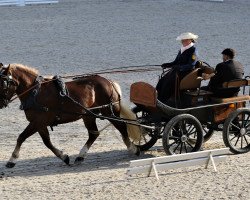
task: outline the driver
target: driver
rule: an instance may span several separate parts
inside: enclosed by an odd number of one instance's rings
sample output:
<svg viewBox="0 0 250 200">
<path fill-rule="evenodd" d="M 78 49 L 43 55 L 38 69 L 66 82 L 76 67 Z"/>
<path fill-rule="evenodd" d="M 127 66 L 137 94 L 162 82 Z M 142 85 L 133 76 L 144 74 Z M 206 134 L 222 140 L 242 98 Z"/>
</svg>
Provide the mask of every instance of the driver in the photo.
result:
<svg viewBox="0 0 250 200">
<path fill-rule="evenodd" d="M 173 95 L 176 87 L 177 86 L 176 81 L 177 79 L 181 80 L 185 76 L 191 71 L 195 68 L 195 65 L 197 61 L 197 52 L 196 48 L 194 44 L 198 38 L 198 35 L 188 32 L 184 33 L 183 33 L 176 38 L 177 41 L 181 41 L 182 46 L 177 55 L 177 56 L 173 62 L 167 63 L 162 64 L 161 67 L 164 69 L 168 68 L 169 70 L 159 81 L 157 84 L 156 89 L 158 93 L 158 98 L 161 102 L 166 103 L 169 98 Z"/>
</svg>

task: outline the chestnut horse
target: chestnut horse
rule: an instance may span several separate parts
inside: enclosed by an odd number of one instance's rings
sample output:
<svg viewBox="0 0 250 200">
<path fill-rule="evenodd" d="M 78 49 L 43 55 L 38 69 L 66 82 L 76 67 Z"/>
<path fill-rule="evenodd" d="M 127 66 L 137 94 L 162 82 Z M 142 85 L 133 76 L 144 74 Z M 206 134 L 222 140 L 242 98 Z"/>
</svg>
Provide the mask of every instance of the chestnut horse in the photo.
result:
<svg viewBox="0 0 250 200">
<path fill-rule="evenodd" d="M 6 107 L 16 94 L 20 100 L 27 119 L 29 123 L 25 129 L 19 136 L 14 150 L 11 157 L 5 166 L 10 168 L 15 166 L 22 143 L 29 137 L 35 133 L 38 132 L 46 146 L 59 158 L 67 164 L 70 164 L 69 156 L 58 149 L 51 143 L 49 132 L 47 127 L 50 126 L 71 122 L 81 119 L 83 119 L 86 129 L 87 127 L 89 137 L 87 141 L 80 151 L 75 161 L 76 164 L 82 163 L 90 147 L 99 135 L 98 129 L 96 123 L 96 119 L 97 115 L 91 115 L 86 108 L 91 109 L 96 114 L 101 114 L 101 116 L 122 116 L 128 119 L 135 119 L 134 114 L 120 102 L 121 92 L 119 85 L 100 76 L 88 76 L 69 81 L 65 83 L 68 93 L 63 95 L 61 94 L 56 86 L 54 79 L 50 78 L 38 78 L 38 71 L 32 68 L 19 64 L 11 64 L 7 67 L 2 67 L 0 71 L 0 108 Z M 129 138 L 135 140 L 140 138 L 140 132 L 138 127 L 131 125 L 128 128 L 124 122 L 108 119 L 121 134 L 123 140 L 129 151 L 139 156 L 140 149 L 132 143 Z M 99 106 L 99 110 L 94 108 Z M 102 105 L 110 105 L 105 107 Z"/>
</svg>

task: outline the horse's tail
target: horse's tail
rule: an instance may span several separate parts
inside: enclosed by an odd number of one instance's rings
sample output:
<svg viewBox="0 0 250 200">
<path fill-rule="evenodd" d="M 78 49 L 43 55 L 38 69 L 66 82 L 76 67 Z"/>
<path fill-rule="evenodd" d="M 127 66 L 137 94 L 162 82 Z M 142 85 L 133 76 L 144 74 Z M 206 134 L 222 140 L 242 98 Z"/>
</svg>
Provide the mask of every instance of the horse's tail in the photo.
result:
<svg viewBox="0 0 250 200">
<path fill-rule="evenodd" d="M 127 119 L 134 120 L 136 120 L 136 116 L 131 110 L 127 104 L 123 101 L 122 100 L 122 95 L 121 88 L 119 84 L 115 82 L 112 82 L 115 90 L 119 94 L 121 99 L 120 102 L 120 117 Z M 134 141 L 140 141 L 142 133 L 140 127 L 135 125 L 127 124 L 127 130 L 129 138 L 130 138 Z"/>
</svg>

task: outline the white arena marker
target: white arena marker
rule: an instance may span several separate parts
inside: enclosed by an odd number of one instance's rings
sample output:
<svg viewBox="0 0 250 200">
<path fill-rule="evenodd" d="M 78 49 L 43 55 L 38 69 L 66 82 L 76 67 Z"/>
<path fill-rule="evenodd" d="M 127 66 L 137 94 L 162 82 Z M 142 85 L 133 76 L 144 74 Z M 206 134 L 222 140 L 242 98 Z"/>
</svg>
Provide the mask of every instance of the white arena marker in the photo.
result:
<svg viewBox="0 0 250 200">
<path fill-rule="evenodd" d="M 225 0 L 209 0 L 207 1 L 218 2 L 223 2 Z"/>
<path fill-rule="evenodd" d="M 19 6 L 25 6 L 25 0 L 19 0 Z"/>
<path fill-rule="evenodd" d="M 130 165 L 126 173 L 129 176 L 136 174 L 140 174 L 147 173 L 147 176 L 150 176 L 152 170 L 153 171 L 154 171 L 155 176 L 159 181 L 158 171 L 163 171 L 171 169 L 177 169 L 182 167 L 186 167 L 200 165 L 205 165 L 205 168 L 207 168 L 209 163 L 212 163 L 213 168 L 217 173 L 216 163 L 218 163 L 222 161 L 225 161 L 226 157 L 226 156 L 229 152 L 229 148 L 224 148 L 220 149 L 216 149 L 197 152 L 182 154 L 169 156 L 165 156 L 152 158 L 142 159 L 130 161 Z"/>
<path fill-rule="evenodd" d="M 58 0 L 0 0 L 0 6 L 10 6 L 8 5 L 24 6 L 30 4 L 30 5 L 33 4 L 47 4 L 58 3 Z"/>
</svg>

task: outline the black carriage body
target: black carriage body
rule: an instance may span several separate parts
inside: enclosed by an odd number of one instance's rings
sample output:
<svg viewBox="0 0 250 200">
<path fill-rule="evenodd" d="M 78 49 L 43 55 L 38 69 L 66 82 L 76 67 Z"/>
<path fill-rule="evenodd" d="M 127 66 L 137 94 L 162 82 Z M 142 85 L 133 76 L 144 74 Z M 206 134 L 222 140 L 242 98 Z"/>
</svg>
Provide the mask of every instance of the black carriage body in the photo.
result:
<svg viewBox="0 0 250 200">
<path fill-rule="evenodd" d="M 223 131 L 223 139 L 226 146 L 230 147 L 231 151 L 235 153 L 240 153 L 250 151 L 250 129 L 250 110 L 246 108 L 246 104 L 250 99 L 250 95 L 245 95 L 229 98 L 212 98 L 210 94 L 204 91 L 198 90 L 186 91 L 180 93 L 179 100 L 183 99 L 180 104 L 170 101 L 168 105 L 161 102 L 157 99 L 157 92 L 153 86 L 143 82 L 139 82 L 131 85 L 130 98 L 140 109 L 145 117 L 141 117 L 139 123 L 143 122 L 143 125 L 150 125 L 152 128 L 149 134 L 150 138 L 150 146 L 147 146 L 146 150 L 152 146 L 157 140 L 157 138 L 162 138 L 165 152 L 169 154 L 175 154 L 178 149 L 178 153 L 197 151 L 197 147 L 201 147 L 203 140 L 206 141 L 212 136 L 214 130 L 219 131 Z M 245 79 L 231 83 L 235 87 L 241 84 L 245 87 L 250 85 L 250 81 Z M 196 132 L 196 138 L 188 137 L 192 134 L 192 130 L 189 134 L 188 131 L 194 129 Z M 229 140 L 236 140 L 233 145 Z M 238 144 L 240 140 L 241 142 L 240 147 Z M 172 149 L 174 143 L 176 147 Z M 242 108 L 245 112 L 241 112 Z M 203 133 L 199 130 L 203 129 Z M 229 136 L 233 134 L 233 138 Z M 177 108 L 174 106 L 180 106 Z M 232 132 L 233 130 L 237 132 Z"/>
</svg>

